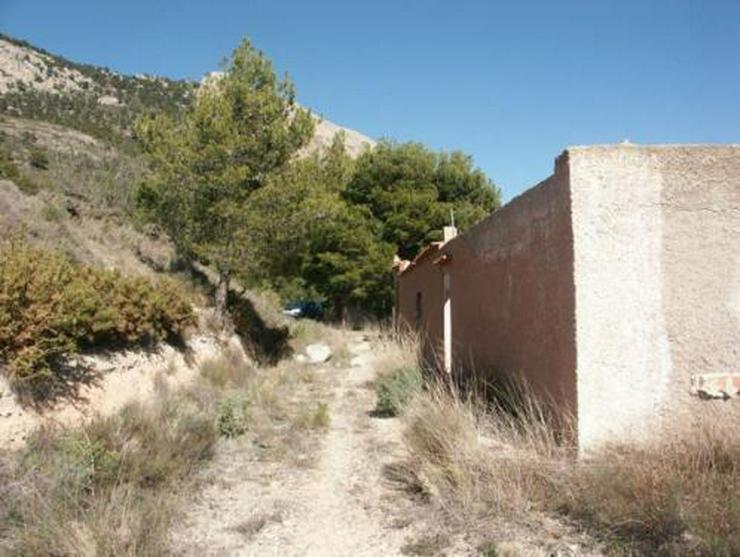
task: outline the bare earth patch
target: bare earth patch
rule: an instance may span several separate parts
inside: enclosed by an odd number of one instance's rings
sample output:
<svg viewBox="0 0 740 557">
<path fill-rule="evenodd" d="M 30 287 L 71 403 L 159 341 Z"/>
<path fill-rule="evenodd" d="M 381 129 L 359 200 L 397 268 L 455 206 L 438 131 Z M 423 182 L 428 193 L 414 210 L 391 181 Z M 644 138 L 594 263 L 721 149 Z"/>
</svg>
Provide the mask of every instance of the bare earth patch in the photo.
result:
<svg viewBox="0 0 740 557">
<path fill-rule="evenodd" d="M 296 382 L 296 403 L 315 404 L 317 395 L 328 401 L 330 421 L 311 466 L 299 466 L 294 458 L 268 459 L 260 457 L 260 449 L 239 440 L 224 444 L 208 473 L 210 483 L 173 536 L 175 553 L 184 555 L 400 555 L 403 547 L 419 535 L 413 519 L 398 517 L 410 503 L 383 477 L 383 466 L 401 455 L 400 426 L 397 420 L 382 420 L 369 417 L 375 403 L 375 394 L 366 386 L 374 374 L 371 345 L 360 333 L 346 333 L 346 341 L 352 356 L 348 367 L 335 367 L 329 362 L 315 372 L 324 387 L 319 394 L 311 382 Z"/>
<path fill-rule="evenodd" d="M 361 333 L 343 332 L 350 360 L 339 365 L 331 361 L 314 369 L 312 381 L 295 380 L 290 404 L 313 408 L 319 401 L 328 402 L 329 423 L 324 433 L 313 432 L 315 442 L 296 442 L 278 452 L 272 444 L 244 437 L 221 443 L 213 464 L 204 472 L 205 487 L 171 536 L 172 550 L 175 555 L 313 556 L 472 555 L 591 555 L 582 548 L 592 544 L 562 522 L 534 516 L 530 526 L 492 519 L 482 530 L 479 523 L 470 528 L 442 512 L 425 485 L 416 485 L 402 464 L 408 457 L 402 438 L 401 419 L 375 417 L 376 396 L 372 386 L 377 373 L 383 368 L 384 343 L 371 341 Z"/>
</svg>

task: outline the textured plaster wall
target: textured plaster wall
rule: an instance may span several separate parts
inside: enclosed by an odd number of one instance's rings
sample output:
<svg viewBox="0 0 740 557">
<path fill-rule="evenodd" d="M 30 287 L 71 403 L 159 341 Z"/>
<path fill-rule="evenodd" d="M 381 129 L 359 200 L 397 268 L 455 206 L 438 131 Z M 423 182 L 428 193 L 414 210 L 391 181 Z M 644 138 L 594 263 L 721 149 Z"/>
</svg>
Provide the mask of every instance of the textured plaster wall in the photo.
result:
<svg viewBox="0 0 740 557">
<path fill-rule="evenodd" d="M 481 377 L 494 373 L 522 373 L 535 390 L 565 412 L 576 414 L 574 296 L 572 276 L 572 242 L 567 164 L 558 164 L 554 175 L 515 199 L 470 230 L 443 246 L 442 251 L 450 254 L 453 356 L 455 368 Z"/>
<path fill-rule="evenodd" d="M 672 416 L 681 411 L 700 409 L 706 413 L 709 406 L 724 410 L 734 409 L 734 420 L 740 418 L 740 405 L 737 400 L 708 402 L 688 396 L 690 377 L 695 374 L 740 372 L 740 147 L 715 147 L 656 148 L 663 179 L 661 202 L 663 209 L 663 252 L 661 261 L 665 318 L 674 372 L 660 413 Z M 727 414 L 723 419 L 732 420 Z"/>
<path fill-rule="evenodd" d="M 440 268 L 432 263 L 436 250 L 418 264 L 401 274 L 398 278 L 396 305 L 397 317 L 397 323 L 401 330 L 414 331 L 419 334 L 423 359 L 427 364 L 434 365 L 441 361 L 442 331 L 443 321 L 443 276 Z M 419 291 L 422 295 L 422 318 L 418 330 L 416 320 L 416 296 Z"/>
<path fill-rule="evenodd" d="M 579 423 L 579 445 L 585 447 L 616 436 L 639 436 L 651 426 L 645 418 L 655 410 L 669 384 L 672 366 L 663 312 L 661 258 L 663 239 L 663 219 L 661 205 L 662 179 L 656 159 L 634 147 L 569 149 L 575 256 L 576 326 Z"/>
<path fill-rule="evenodd" d="M 554 401 L 563 412 L 576 416 L 579 445 L 587 450 L 606 441 L 647 439 L 665 424 L 717 410 L 729 423 L 740 418 L 740 405 L 736 400 L 707 402 L 690 395 L 692 375 L 740 372 L 740 146 L 654 146 L 617 145 L 570 148 L 558 159 L 554 175 L 526 192 L 398 277 L 398 322 L 414 325 L 416 292 L 422 291 L 426 355 L 428 360 L 441 359 L 443 290 L 441 268 L 433 263 L 442 253 L 450 255 L 453 358 L 455 370 L 485 378 L 490 373 L 523 373 L 535 390 Z"/>
<path fill-rule="evenodd" d="M 637 440 L 647 438 L 659 428 L 660 417 L 687 411 L 707 412 L 707 403 L 689 397 L 690 378 L 692 374 L 729 371 L 740 365 L 738 346 L 740 335 L 738 274 L 740 267 L 740 149 L 731 147 L 644 147 L 624 145 L 569 149 L 573 222 L 579 428 L 579 445 L 590 448 L 608 440 Z"/>
</svg>

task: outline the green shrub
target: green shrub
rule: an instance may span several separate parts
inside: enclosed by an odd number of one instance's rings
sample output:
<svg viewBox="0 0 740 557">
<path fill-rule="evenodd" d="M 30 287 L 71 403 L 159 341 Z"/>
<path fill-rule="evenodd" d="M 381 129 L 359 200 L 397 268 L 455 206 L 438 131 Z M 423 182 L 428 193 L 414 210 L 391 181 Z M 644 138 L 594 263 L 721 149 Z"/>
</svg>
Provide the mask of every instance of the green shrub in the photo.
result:
<svg viewBox="0 0 740 557">
<path fill-rule="evenodd" d="M 375 412 L 379 415 L 384 416 L 396 416 L 422 387 L 422 375 L 419 367 L 405 367 L 396 370 L 378 379 L 375 386 L 377 400 Z"/>
<path fill-rule="evenodd" d="M 36 397 L 46 395 L 63 378 L 61 370 L 64 359 L 83 349 L 101 346 L 140 344 L 164 339 L 180 341 L 187 327 L 194 323 L 192 308 L 177 284 L 169 280 L 155 282 L 139 277 L 124 277 L 118 272 L 77 265 L 60 254 L 33 248 L 21 241 L 13 240 L 0 244 L 0 360 L 5 362 L 6 373 L 15 388 Z"/>
<path fill-rule="evenodd" d="M 64 219 L 67 215 L 66 211 L 58 205 L 54 204 L 48 204 L 44 206 L 42 214 L 45 220 L 49 222 L 58 222 Z"/>
<path fill-rule="evenodd" d="M 224 437 L 231 438 L 243 435 L 247 431 L 250 420 L 250 403 L 248 399 L 242 396 L 226 397 L 220 404 L 217 425 L 218 433 Z"/>
<path fill-rule="evenodd" d="M 16 164 L 10 152 L 5 149 L 0 149 L 0 179 L 6 179 L 14 182 L 19 189 L 24 192 L 30 194 L 36 193 L 39 189 L 38 185 L 22 173 Z"/>
<path fill-rule="evenodd" d="M 49 160 L 48 156 L 45 151 L 38 148 L 31 149 L 30 158 L 30 164 L 35 168 L 41 170 L 48 170 L 49 166 Z"/>
<path fill-rule="evenodd" d="M 329 426 L 331 421 L 328 404 L 323 402 L 318 402 L 316 410 L 311 416 L 310 425 L 311 429 L 327 429 Z"/>
</svg>

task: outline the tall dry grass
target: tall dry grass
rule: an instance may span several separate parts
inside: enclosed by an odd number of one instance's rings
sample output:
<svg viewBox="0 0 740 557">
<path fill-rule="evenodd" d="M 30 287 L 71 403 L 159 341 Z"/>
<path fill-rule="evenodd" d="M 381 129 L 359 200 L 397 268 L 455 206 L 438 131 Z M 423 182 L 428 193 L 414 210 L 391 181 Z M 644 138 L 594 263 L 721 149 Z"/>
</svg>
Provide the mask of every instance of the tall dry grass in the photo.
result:
<svg viewBox="0 0 740 557">
<path fill-rule="evenodd" d="M 82 428 L 41 428 L 30 440 L 26 449 L 17 455 L 7 454 L 0 457 L 0 554 L 19 555 L 154 555 L 166 552 L 168 528 L 175 517 L 182 495 L 191 486 L 195 471 L 211 458 L 216 440 L 213 416 L 197 399 L 186 394 L 161 393 L 159 401 L 150 407 L 132 403 L 114 416 L 94 419 Z"/>
<path fill-rule="evenodd" d="M 524 391 L 515 392 L 505 404 L 485 402 L 472 396 L 465 396 L 446 385 L 434 382 L 419 393 L 404 412 L 404 437 L 409 456 L 404 474 L 395 474 L 429 494 L 449 519 L 464 527 L 485 530 L 486 520 L 495 517 L 526 524 L 534 512 L 564 514 L 605 543 L 609 552 L 622 555 L 740 555 L 740 434 L 719 420 L 705 420 L 664 431 L 662 439 L 651 444 L 624 444 L 608 446 L 578 459 L 574 450 L 561 440 L 573 437 L 561 434 L 568 424 L 554 424 L 542 404 Z"/>
<path fill-rule="evenodd" d="M 719 416 L 709 417 L 693 422 L 680 422 L 665 430 L 661 439 L 649 444 L 618 444 L 605 447 L 577 463 L 569 469 L 558 495 L 559 510 L 602 534 L 621 552 L 634 554 L 707 555 L 731 556 L 740 554 L 740 433 Z"/>
<path fill-rule="evenodd" d="M 463 396 L 453 388 L 435 381 L 412 401 L 405 413 L 404 439 L 409 450 L 411 466 L 439 497 L 441 504 L 453 515 L 475 516 L 479 518 L 502 513 L 515 515 L 542 508 L 542 501 L 548 498 L 553 488 L 552 479 L 562 467 L 568 448 L 558 444 L 556 433 L 542 408 L 532 401 L 515 416 L 498 407 L 493 410 L 491 406 L 472 396 Z"/>
</svg>

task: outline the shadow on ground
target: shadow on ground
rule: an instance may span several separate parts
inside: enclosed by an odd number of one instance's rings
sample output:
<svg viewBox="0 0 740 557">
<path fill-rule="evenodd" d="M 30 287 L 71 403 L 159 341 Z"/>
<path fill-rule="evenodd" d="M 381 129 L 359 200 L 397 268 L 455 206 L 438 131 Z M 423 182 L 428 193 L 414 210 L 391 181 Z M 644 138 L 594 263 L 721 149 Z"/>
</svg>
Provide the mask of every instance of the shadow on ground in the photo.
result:
<svg viewBox="0 0 740 557">
<path fill-rule="evenodd" d="M 247 353 L 259 363 L 272 365 L 292 354 L 292 349 L 289 344 L 290 331 L 287 325 L 271 325 L 258 313 L 253 304 L 247 297 L 236 292 L 229 292 L 228 307 L 235 327 L 235 331 L 241 339 Z"/>
</svg>

